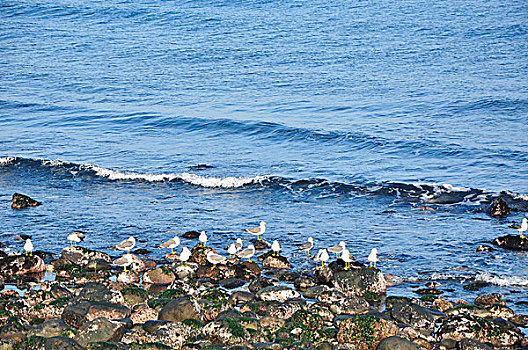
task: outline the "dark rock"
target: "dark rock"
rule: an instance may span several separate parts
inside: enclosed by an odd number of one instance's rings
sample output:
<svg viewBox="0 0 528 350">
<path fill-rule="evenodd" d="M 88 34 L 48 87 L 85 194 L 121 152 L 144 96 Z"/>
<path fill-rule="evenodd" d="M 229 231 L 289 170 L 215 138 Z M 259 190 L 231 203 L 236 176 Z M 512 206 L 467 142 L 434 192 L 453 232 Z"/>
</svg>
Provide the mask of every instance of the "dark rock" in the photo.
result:
<svg viewBox="0 0 528 350">
<path fill-rule="evenodd" d="M 8 280 L 14 276 L 19 276 L 35 274 L 40 274 L 46 271 L 46 267 L 44 261 L 38 256 L 14 255 L 16 256 L 9 256 L 0 260 L 0 273 Z"/>
<path fill-rule="evenodd" d="M 91 262 L 100 259 L 110 263 L 111 259 L 108 254 L 96 251 L 78 246 L 68 246 L 62 250 L 61 255 L 61 259 L 69 263 L 73 264 L 78 265 L 84 268 L 88 266 Z"/>
<path fill-rule="evenodd" d="M 268 242 L 263 240 L 251 239 L 250 241 L 254 246 L 256 250 L 262 250 L 270 248 L 271 244 Z"/>
<path fill-rule="evenodd" d="M 520 235 L 507 235 L 494 239 L 492 242 L 492 244 L 505 249 L 514 250 L 528 250 L 528 237 L 521 238 Z"/>
<path fill-rule="evenodd" d="M 303 305 L 295 302 L 289 301 L 283 303 L 276 301 L 271 302 L 264 302 L 265 308 L 264 312 L 258 315 L 272 315 L 280 318 L 285 320 L 290 318 L 294 313 L 300 310 L 304 307 Z"/>
<path fill-rule="evenodd" d="M 52 350 L 81 350 L 84 348 L 80 345 L 74 340 L 68 337 L 62 336 L 57 336 L 55 337 L 47 338 L 45 342 L 45 346 L 43 347 L 47 350 L 49 349 Z"/>
<path fill-rule="evenodd" d="M 489 206 L 486 210 L 486 213 L 492 217 L 499 218 L 508 216 L 510 214 L 511 210 L 508 206 L 508 204 L 504 201 L 502 197 L 496 197 L 498 198 L 494 198 Z"/>
<path fill-rule="evenodd" d="M 276 284 L 274 281 L 268 278 L 261 276 L 260 276 L 251 281 L 248 286 L 249 291 L 253 293 L 256 293 L 262 289 L 266 287 L 272 286 Z"/>
<path fill-rule="evenodd" d="M 396 303 L 392 306 L 391 313 L 392 318 L 400 322 L 415 328 L 432 329 L 435 321 L 435 317 L 426 309 L 416 304 L 408 302 L 400 302 Z"/>
<path fill-rule="evenodd" d="M 101 317 L 105 317 L 109 319 L 121 319 L 129 317 L 131 313 L 130 309 L 120 304 L 105 302 L 99 302 L 82 299 L 73 302 L 67 305 L 64 309 L 61 317 L 64 322 L 71 327 L 78 328 L 85 324 L 88 321 Z"/>
<path fill-rule="evenodd" d="M 179 298 L 172 300 L 165 305 L 160 311 L 158 315 L 158 320 L 162 320 L 176 322 L 180 322 L 187 319 L 200 319 L 200 312 L 201 308 L 195 299 L 188 296 L 184 296 Z"/>
<path fill-rule="evenodd" d="M 325 291 L 329 290 L 329 287 L 325 285 L 315 285 L 317 286 L 310 287 L 306 289 L 303 293 L 304 298 L 309 299 L 316 299 L 319 294 Z"/>
<path fill-rule="evenodd" d="M 215 253 L 218 253 L 212 248 L 207 246 L 203 246 L 200 244 L 195 245 L 191 250 L 191 256 L 188 261 L 189 262 L 194 262 L 200 265 L 208 265 L 207 256 L 207 254 L 211 251 Z"/>
<path fill-rule="evenodd" d="M 147 304 L 149 307 L 154 309 L 159 312 L 159 311 L 173 299 L 165 298 L 153 298 L 155 299 L 150 299 L 147 303 Z"/>
<path fill-rule="evenodd" d="M 493 347 L 473 339 L 464 338 L 458 342 L 457 347 L 458 350 L 491 350 L 494 348 Z"/>
<path fill-rule="evenodd" d="M 40 205 L 43 204 L 25 195 L 17 193 L 14 193 L 12 197 L 11 204 L 11 208 L 14 209 L 23 209 L 31 207 L 35 207 Z"/>
<path fill-rule="evenodd" d="M 221 280 L 220 283 L 221 286 L 226 289 L 233 289 L 238 288 L 246 284 L 247 282 L 243 280 L 234 278 L 226 278 L 228 279 Z"/>
<path fill-rule="evenodd" d="M 142 325 L 143 331 L 144 329 L 147 333 L 151 333 L 151 334 L 158 330 L 160 327 L 170 323 L 169 321 L 155 320 L 149 320 Z"/>
<path fill-rule="evenodd" d="M 259 266 L 255 262 L 243 261 L 233 266 L 234 272 L 234 274 L 236 278 L 243 279 L 247 281 L 252 280 L 257 277 L 261 275 L 261 270 Z"/>
<path fill-rule="evenodd" d="M 229 302 L 233 305 L 237 305 L 241 303 L 246 303 L 254 300 L 255 299 L 255 295 L 253 293 L 245 291 L 236 291 L 231 294 L 229 298 Z"/>
<path fill-rule="evenodd" d="M 404 338 L 396 336 L 391 336 L 384 339 L 380 342 L 376 348 L 376 350 L 418 350 L 419 348 L 417 345 Z"/>
<path fill-rule="evenodd" d="M 413 291 L 417 294 L 422 295 L 440 295 L 444 292 L 435 288 L 422 288 L 415 291 Z"/>
<path fill-rule="evenodd" d="M 15 316 L 11 316 L 6 319 L 2 324 L 0 331 L 0 338 L 4 338 L 19 339 L 19 337 L 26 333 L 29 327 L 29 325 L 27 321 L 19 317 Z"/>
<path fill-rule="evenodd" d="M 188 239 L 198 239 L 200 235 L 200 232 L 196 231 L 186 231 L 182 236 L 183 238 Z"/>
<path fill-rule="evenodd" d="M 90 260 L 86 267 L 87 270 L 96 272 L 103 271 L 108 271 L 112 269 L 112 266 L 109 261 L 106 260 L 101 258 L 96 259 Z"/>
<path fill-rule="evenodd" d="M 476 252 L 490 252 L 496 250 L 492 247 L 487 245 L 480 245 L 476 247 Z"/>
<path fill-rule="evenodd" d="M 289 269 L 293 266 L 289 263 L 287 258 L 283 256 L 278 256 L 270 255 L 263 259 L 262 266 L 267 268 L 282 269 Z"/>
<path fill-rule="evenodd" d="M 153 252 L 150 250 L 142 248 L 139 248 L 132 251 L 132 253 L 136 255 L 145 255 L 150 254 Z"/>
<path fill-rule="evenodd" d="M 287 300 L 292 298 L 296 298 L 300 297 L 300 293 L 297 291 L 286 286 L 276 285 L 277 286 L 272 286 L 264 288 L 260 290 L 256 293 L 256 297 L 264 301 L 276 301 L 283 302 Z"/>
<path fill-rule="evenodd" d="M 75 337 L 75 339 L 80 345 L 85 346 L 90 343 L 103 342 L 119 342 L 125 331 L 124 323 L 109 320 L 106 318 L 101 317 L 85 323 L 78 331 Z"/>
<path fill-rule="evenodd" d="M 316 284 L 313 278 L 312 278 L 308 276 L 301 276 L 294 281 L 294 287 L 298 290 L 303 291 L 307 289 L 307 288 L 314 287 Z"/>
<path fill-rule="evenodd" d="M 55 284 L 51 287 L 50 291 L 55 299 L 70 297 L 72 297 L 72 293 L 66 288 L 64 286 Z"/>
<path fill-rule="evenodd" d="M 477 296 L 474 301 L 474 305 L 481 306 L 490 306 L 494 304 L 506 305 L 505 301 L 503 300 L 501 295 L 499 294 L 494 293 L 492 294 L 486 294 Z"/>
<path fill-rule="evenodd" d="M 36 326 L 29 330 L 28 337 L 34 336 L 38 336 L 47 338 L 56 336 L 60 336 L 63 331 L 68 327 L 62 320 L 57 318 L 53 318 L 45 321 L 39 325 Z"/>
<path fill-rule="evenodd" d="M 105 285 L 101 283 L 89 282 L 82 288 L 77 297 L 79 299 L 84 299 L 97 302 L 104 302 L 102 301 L 111 302 L 116 302 L 123 301 L 122 295 L 118 292 L 111 289 Z"/>
<path fill-rule="evenodd" d="M 317 300 L 321 302 L 322 304 L 326 305 L 330 305 L 334 303 L 342 300 L 346 298 L 346 295 L 342 292 L 336 289 L 330 289 L 323 291 L 317 295 Z"/>
<path fill-rule="evenodd" d="M 347 295 L 357 295 L 364 296 L 367 291 L 379 294 L 385 293 L 387 285 L 384 277 L 380 270 L 368 267 L 370 268 L 364 268 L 337 272 L 333 274 L 332 282 L 335 287 Z"/>
<path fill-rule="evenodd" d="M 477 291 L 481 289 L 482 288 L 489 286 L 491 284 L 488 282 L 480 281 L 476 281 L 471 283 L 470 283 L 463 286 L 464 291 L 465 290 L 472 291 Z"/>
<path fill-rule="evenodd" d="M 315 280 L 317 284 L 321 284 L 330 285 L 333 277 L 333 272 L 331 268 L 327 265 L 323 265 L 325 266 L 320 266 L 316 267 L 313 271 Z"/>
<path fill-rule="evenodd" d="M 152 284 L 169 284 L 175 281 L 176 277 L 174 273 L 170 269 L 166 267 L 161 267 L 146 271 L 143 275 L 143 283 Z"/>
</svg>

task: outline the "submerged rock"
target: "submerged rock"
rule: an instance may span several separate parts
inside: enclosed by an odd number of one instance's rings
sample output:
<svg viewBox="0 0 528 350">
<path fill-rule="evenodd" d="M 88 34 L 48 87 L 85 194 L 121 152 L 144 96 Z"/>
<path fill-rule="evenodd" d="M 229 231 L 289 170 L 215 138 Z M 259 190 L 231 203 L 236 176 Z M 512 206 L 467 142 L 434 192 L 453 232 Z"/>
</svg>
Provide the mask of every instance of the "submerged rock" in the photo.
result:
<svg viewBox="0 0 528 350">
<path fill-rule="evenodd" d="M 493 239 L 492 244 L 505 249 L 514 250 L 528 250 L 528 238 L 526 237 L 521 238 L 520 235 L 508 235 Z"/>
<path fill-rule="evenodd" d="M 17 193 L 14 193 L 12 197 L 11 204 L 11 208 L 14 209 L 23 209 L 31 207 L 35 207 L 40 205 L 43 204 L 25 195 Z"/>
</svg>

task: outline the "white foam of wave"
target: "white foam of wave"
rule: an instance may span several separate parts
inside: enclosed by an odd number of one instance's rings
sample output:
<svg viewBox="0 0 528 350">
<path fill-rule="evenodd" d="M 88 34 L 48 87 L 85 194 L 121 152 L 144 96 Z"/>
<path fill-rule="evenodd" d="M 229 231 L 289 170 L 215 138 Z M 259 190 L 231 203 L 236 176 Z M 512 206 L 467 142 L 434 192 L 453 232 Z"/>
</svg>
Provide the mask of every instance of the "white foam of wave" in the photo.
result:
<svg viewBox="0 0 528 350">
<path fill-rule="evenodd" d="M 478 273 L 474 280 L 479 281 L 491 283 L 491 284 L 503 287 L 508 286 L 517 286 L 528 287 L 528 277 L 512 276 L 501 276 L 492 274 L 488 272 Z"/>
<path fill-rule="evenodd" d="M 42 164 L 46 166 L 54 167 L 58 167 L 67 164 L 67 162 L 65 162 L 58 160 L 42 160 Z"/>
<path fill-rule="evenodd" d="M 203 176 L 189 173 L 175 174 L 146 174 L 140 173 L 119 171 L 93 165 L 84 166 L 85 169 L 89 169 L 95 171 L 96 175 L 112 180 L 129 180 L 153 182 L 162 182 L 180 180 L 198 186 L 210 188 L 238 188 L 250 184 L 260 184 L 270 179 L 270 176 L 240 177 L 221 177 Z"/>
<path fill-rule="evenodd" d="M 0 166 L 4 166 L 9 164 L 13 162 L 16 158 L 11 156 L 6 156 L 8 157 L 0 157 Z"/>
</svg>

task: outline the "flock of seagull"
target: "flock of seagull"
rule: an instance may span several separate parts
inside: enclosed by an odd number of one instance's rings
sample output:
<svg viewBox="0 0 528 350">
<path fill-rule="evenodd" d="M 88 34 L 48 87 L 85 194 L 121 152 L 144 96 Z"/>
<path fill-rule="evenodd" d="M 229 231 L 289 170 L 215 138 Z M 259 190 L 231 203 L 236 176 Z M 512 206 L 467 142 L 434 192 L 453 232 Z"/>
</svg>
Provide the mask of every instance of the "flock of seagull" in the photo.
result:
<svg viewBox="0 0 528 350">
<path fill-rule="evenodd" d="M 337 259 L 342 259 L 345 264 L 345 269 L 350 269 L 350 264 L 354 258 L 346 247 L 346 243 L 342 241 L 337 245 L 324 249 L 320 249 L 314 258 L 314 261 L 323 265 L 327 264 L 329 258 L 329 253 L 335 254 Z M 133 258 L 129 251 L 136 246 L 136 239 L 131 236 L 118 244 L 113 248 L 127 252 L 123 256 L 113 261 L 114 265 L 123 267 L 125 272 L 133 262 Z M 252 243 L 243 249 L 243 239 L 237 238 L 235 242 L 231 243 L 227 249 L 230 258 L 239 257 L 251 262 L 251 258 L 255 255 L 256 251 L 255 247 Z M 212 270 L 219 264 L 225 264 L 228 258 L 222 255 L 209 251 L 206 257 L 208 262 L 213 265 Z M 173 250 L 181 244 L 180 237 L 176 236 L 171 239 L 159 245 L 158 249 L 171 249 L 171 254 L 175 254 Z M 66 236 L 72 246 L 75 246 L 86 238 L 82 231 L 75 231 Z M 249 233 L 256 236 L 260 242 L 260 236 L 265 233 L 267 224 L 261 220 L 259 227 L 244 230 L 244 233 Z M 314 245 L 313 237 L 309 237 L 307 242 L 297 245 L 297 251 L 304 251 L 308 257 Z M 183 247 L 178 258 L 184 266 L 191 256 L 191 252 L 187 247 Z M 376 267 L 376 263 L 379 261 L 377 248 L 372 248 L 368 258 L 371 267 Z M 278 241 L 275 239 L 271 245 L 272 256 L 279 256 L 282 248 Z M 525 238 L 524 234 L 528 229 L 528 219 L 524 217 L 518 230 L 521 238 Z M 34 247 L 29 237 L 24 244 L 24 249 L 27 255 L 32 256 L 32 252 Z M 207 233 L 203 230 L 199 236 L 200 245 L 205 246 L 208 240 Z"/>
</svg>

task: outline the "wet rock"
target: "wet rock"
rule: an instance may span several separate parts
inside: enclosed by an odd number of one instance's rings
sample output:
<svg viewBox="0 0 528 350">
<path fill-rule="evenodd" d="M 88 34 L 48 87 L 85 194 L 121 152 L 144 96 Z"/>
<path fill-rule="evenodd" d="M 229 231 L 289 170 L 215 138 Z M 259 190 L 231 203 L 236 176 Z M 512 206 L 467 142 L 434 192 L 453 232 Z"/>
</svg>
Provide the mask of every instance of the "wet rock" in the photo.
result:
<svg viewBox="0 0 528 350">
<path fill-rule="evenodd" d="M 201 309 L 198 303 L 195 299 L 188 296 L 185 296 L 172 300 L 165 305 L 160 311 L 158 316 L 158 320 L 162 320 L 176 322 L 180 322 L 187 319 L 200 319 L 200 313 Z"/>
<path fill-rule="evenodd" d="M 473 339 L 464 338 L 458 342 L 457 347 L 458 350 L 492 350 L 493 348 L 488 345 Z"/>
<path fill-rule="evenodd" d="M 11 208 L 14 209 L 23 209 L 31 207 L 35 207 L 40 205 L 43 204 L 25 195 L 17 193 L 14 193 L 12 197 L 11 204 Z"/>
<path fill-rule="evenodd" d="M 60 336 L 64 330 L 69 327 L 60 319 L 58 318 L 54 318 L 45 321 L 39 325 L 36 326 L 29 330 L 28 337 L 34 336 L 38 336 L 47 338 L 56 336 Z"/>
<path fill-rule="evenodd" d="M 233 266 L 232 268 L 234 271 L 234 277 L 248 281 L 250 281 L 254 279 L 259 276 L 260 276 L 261 272 L 261 270 L 259 266 L 255 263 L 254 262 L 244 261 Z"/>
<path fill-rule="evenodd" d="M 290 288 L 285 286 L 278 285 L 276 286 L 272 286 L 264 288 L 260 290 L 256 293 L 256 297 L 264 301 L 275 301 L 284 302 L 289 299 L 296 298 L 300 297 L 300 293 Z"/>
<path fill-rule="evenodd" d="M 200 265 L 208 265 L 207 256 L 207 254 L 211 251 L 215 253 L 218 253 L 212 248 L 207 246 L 203 246 L 200 244 L 198 244 L 191 249 L 191 256 L 188 261 L 188 262 L 192 262 L 196 263 Z"/>
<path fill-rule="evenodd" d="M 440 295 L 444 292 L 435 288 L 422 288 L 415 291 L 413 291 L 417 294 L 422 295 Z"/>
<path fill-rule="evenodd" d="M 109 271 L 113 268 L 109 261 L 106 260 L 101 258 L 97 258 L 97 259 L 90 260 L 86 267 L 87 270 L 96 272 L 103 271 Z"/>
<path fill-rule="evenodd" d="M 367 350 L 375 348 L 382 340 L 390 336 L 396 335 L 398 328 L 395 324 L 382 318 L 371 315 L 356 315 L 341 322 L 339 328 L 337 335 L 337 341 L 340 343 L 348 343 L 354 345 L 359 350 Z"/>
<path fill-rule="evenodd" d="M 437 339 L 443 339 L 448 338 L 460 341 L 465 338 L 475 339 L 480 342 L 489 343 L 496 347 L 512 347 L 519 343 L 523 337 L 522 333 L 516 330 L 512 330 L 495 323 L 479 317 L 467 315 L 451 317 L 441 324 L 436 333 Z"/>
<path fill-rule="evenodd" d="M 283 303 L 281 302 L 267 302 L 267 305 L 265 305 L 265 309 L 262 315 L 272 315 L 279 318 L 284 319 L 288 319 L 296 312 L 304 308 L 302 305 L 298 303 L 288 301 Z"/>
<path fill-rule="evenodd" d="M 385 293 L 387 285 L 384 277 L 380 270 L 368 267 L 370 268 L 363 268 L 346 271 L 342 271 L 335 273 L 332 279 L 332 282 L 335 287 L 347 295 L 357 295 L 364 296 L 367 291 L 379 294 Z"/>
<path fill-rule="evenodd" d="M 0 273 L 8 280 L 14 276 L 21 276 L 25 275 L 38 274 L 42 273 L 46 271 L 46 267 L 44 261 L 40 257 L 35 255 L 31 256 L 21 255 L 16 255 L 14 256 L 10 256 L 0 259 Z"/>
<path fill-rule="evenodd" d="M 481 306 L 490 306 L 494 304 L 506 305 L 505 301 L 503 300 L 501 295 L 499 294 L 494 293 L 492 294 L 485 294 L 477 296 L 474 301 L 474 305 Z"/>
<path fill-rule="evenodd" d="M 105 317 L 109 319 L 120 319 L 127 318 L 131 315 L 131 310 L 123 305 L 109 302 L 101 302 L 82 299 L 73 302 L 67 305 L 64 309 L 61 318 L 66 324 L 72 327 L 79 328 L 87 322 L 100 317 Z"/>
<path fill-rule="evenodd" d="M 342 292 L 336 289 L 330 289 L 323 291 L 317 295 L 317 300 L 326 305 L 330 305 L 346 298 L 346 295 Z"/>
<path fill-rule="evenodd" d="M 486 308 L 490 313 L 492 318 L 500 318 L 509 319 L 515 316 L 515 315 L 514 311 L 510 308 L 504 305 L 499 304 L 495 304 L 487 307 Z"/>
<path fill-rule="evenodd" d="M 408 302 L 400 302 L 396 303 L 392 306 L 391 313 L 392 318 L 400 322 L 410 326 L 414 328 L 432 329 L 434 325 L 435 317 L 426 309 L 416 304 Z"/>
<path fill-rule="evenodd" d="M 228 279 L 221 280 L 220 283 L 221 286 L 226 289 L 233 289 L 241 287 L 247 283 L 246 281 L 240 279 L 232 278 L 226 278 Z"/>
<path fill-rule="evenodd" d="M 302 291 L 306 290 L 307 288 L 314 287 L 316 284 L 313 278 L 312 278 L 308 276 L 301 276 L 294 281 L 294 286 L 297 290 Z"/>
<path fill-rule="evenodd" d="M 195 263 L 194 266 L 186 265 L 181 265 L 174 268 L 173 267 L 173 271 L 179 280 L 187 280 L 192 279 L 196 277 L 196 272 L 197 266 Z"/>
<path fill-rule="evenodd" d="M 243 345 L 247 344 L 249 337 L 249 333 L 241 324 L 236 321 L 232 320 L 223 319 L 216 321 L 216 320 L 209 323 L 202 329 L 202 333 L 204 337 L 214 343 L 226 344 L 233 345 Z"/>
<path fill-rule="evenodd" d="M 265 277 L 261 276 L 259 276 L 251 281 L 248 286 L 249 291 L 253 293 L 256 293 L 262 289 L 272 286 L 277 284 L 277 282 Z"/>
<path fill-rule="evenodd" d="M 91 282 L 88 283 L 82 288 L 77 297 L 79 299 L 83 299 L 91 301 L 101 302 L 103 301 L 115 303 L 120 303 L 125 302 L 121 293 L 115 290 L 111 289 L 102 283 Z"/>
<path fill-rule="evenodd" d="M 418 350 L 419 348 L 417 345 L 406 339 L 398 336 L 391 336 L 384 339 L 380 342 L 376 348 L 376 350 Z"/>
<path fill-rule="evenodd" d="M 265 316 L 260 319 L 260 324 L 262 328 L 268 328 L 271 332 L 275 332 L 279 329 L 284 326 L 286 322 L 282 319 L 274 316 Z"/>
<path fill-rule="evenodd" d="M 493 199 L 491 203 L 486 210 L 486 213 L 492 217 L 499 218 L 508 216 L 510 214 L 511 210 L 508 206 L 508 204 L 504 201 L 502 197 L 497 197 Z"/>
<path fill-rule="evenodd" d="M 231 294 L 229 298 L 229 302 L 233 305 L 237 305 L 243 303 L 251 302 L 255 299 L 255 295 L 253 293 L 245 291 L 236 291 Z"/>
<path fill-rule="evenodd" d="M 290 322 L 301 324 L 307 328 L 311 329 L 315 329 L 319 330 L 324 328 L 325 324 L 323 318 L 318 314 L 309 310 L 297 310 L 291 317 Z"/>
<path fill-rule="evenodd" d="M 196 231 L 186 231 L 182 236 L 183 238 L 188 239 L 198 239 L 200 235 L 200 232 Z"/>
<path fill-rule="evenodd" d="M 145 304 L 149 297 L 148 291 L 143 288 L 137 287 L 126 287 L 121 290 L 121 293 L 123 297 L 125 302 L 130 305 L 133 306 L 141 304 Z"/>
<path fill-rule="evenodd" d="M 476 281 L 471 283 L 470 283 L 463 286 L 464 291 L 465 290 L 472 291 L 477 291 L 481 289 L 482 288 L 489 286 L 491 284 L 488 282 L 480 281 Z"/>
<path fill-rule="evenodd" d="M 475 251 L 478 252 L 489 252 L 494 251 L 496 250 L 492 247 L 487 245 L 478 245 Z"/>
<path fill-rule="evenodd" d="M 119 342 L 124 334 L 125 330 L 124 324 L 120 322 L 112 321 L 106 318 L 97 318 L 83 325 L 78 331 L 74 339 L 82 346 L 86 346 L 90 343 L 103 342 Z"/>
<path fill-rule="evenodd" d="M 78 265 L 84 268 L 88 266 L 92 261 L 102 260 L 111 263 L 111 259 L 108 254 L 85 248 L 78 246 L 68 246 L 62 250 L 61 255 L 61 259 L 65 262 L 73 264 Z"/>
<path fill-rule="evenodd" d="M 313 269 L 313 272 L 316 283 L 320 285 L 322 284 L 325 285 L 331 285 L 331 283 L 333 276 L 333 272 L 331 268 L 327 265 L 323 265 L 325 266 L 319 266 Z"/>
<path fill-rule="evenodd" d="M 341 300 L 336 301 L 330 305 L 330 310 L 335 314 L 353 315 L 360 314 L 364 314 L 368 312 L 370 308 L 370 306 L 366 299 L 360 296 L 352 296 Z"/>
<path fill-rule="evenodd" d="M 176 278 L 175 274 L 167 267 L 161 267 L 146 271 L 143 276 L 143 283 L 152 284 L 169 284 L 173 282 Z"/>
<path fill-rule="evenodd" d="M 325 291 L 329 290 L 329 287 L 325 285 L 319 285 L 311 287 L 310 287 L 306 289 L 303 293 L 304 298 L 309 299 L 316 299 L 319 294 Z"/>
<path fill-rule="evenodd" d="M 251 239 L 250 241 L 254 246 L 256 250 L 262 250 L 269 249 L 271 246 L 272 245 L 268 242 L 263 240 Z"/>
<path fill-rule="evenodd" d="M 494 239 L 492 242 L 492 244 L 505 249 L 512 250 L 528 250 L 528 237 L 521 238 L 520 235 L 507 235 Z"/>
<path fill-rule="evenodd" d="M 269 255 L 262 260 L 262 266 L 267 268 L 282 269 L 291 269 L 292 265 L 289 263 L 287 258 L 283 256 L 279 256 Z"/>
</svg>

